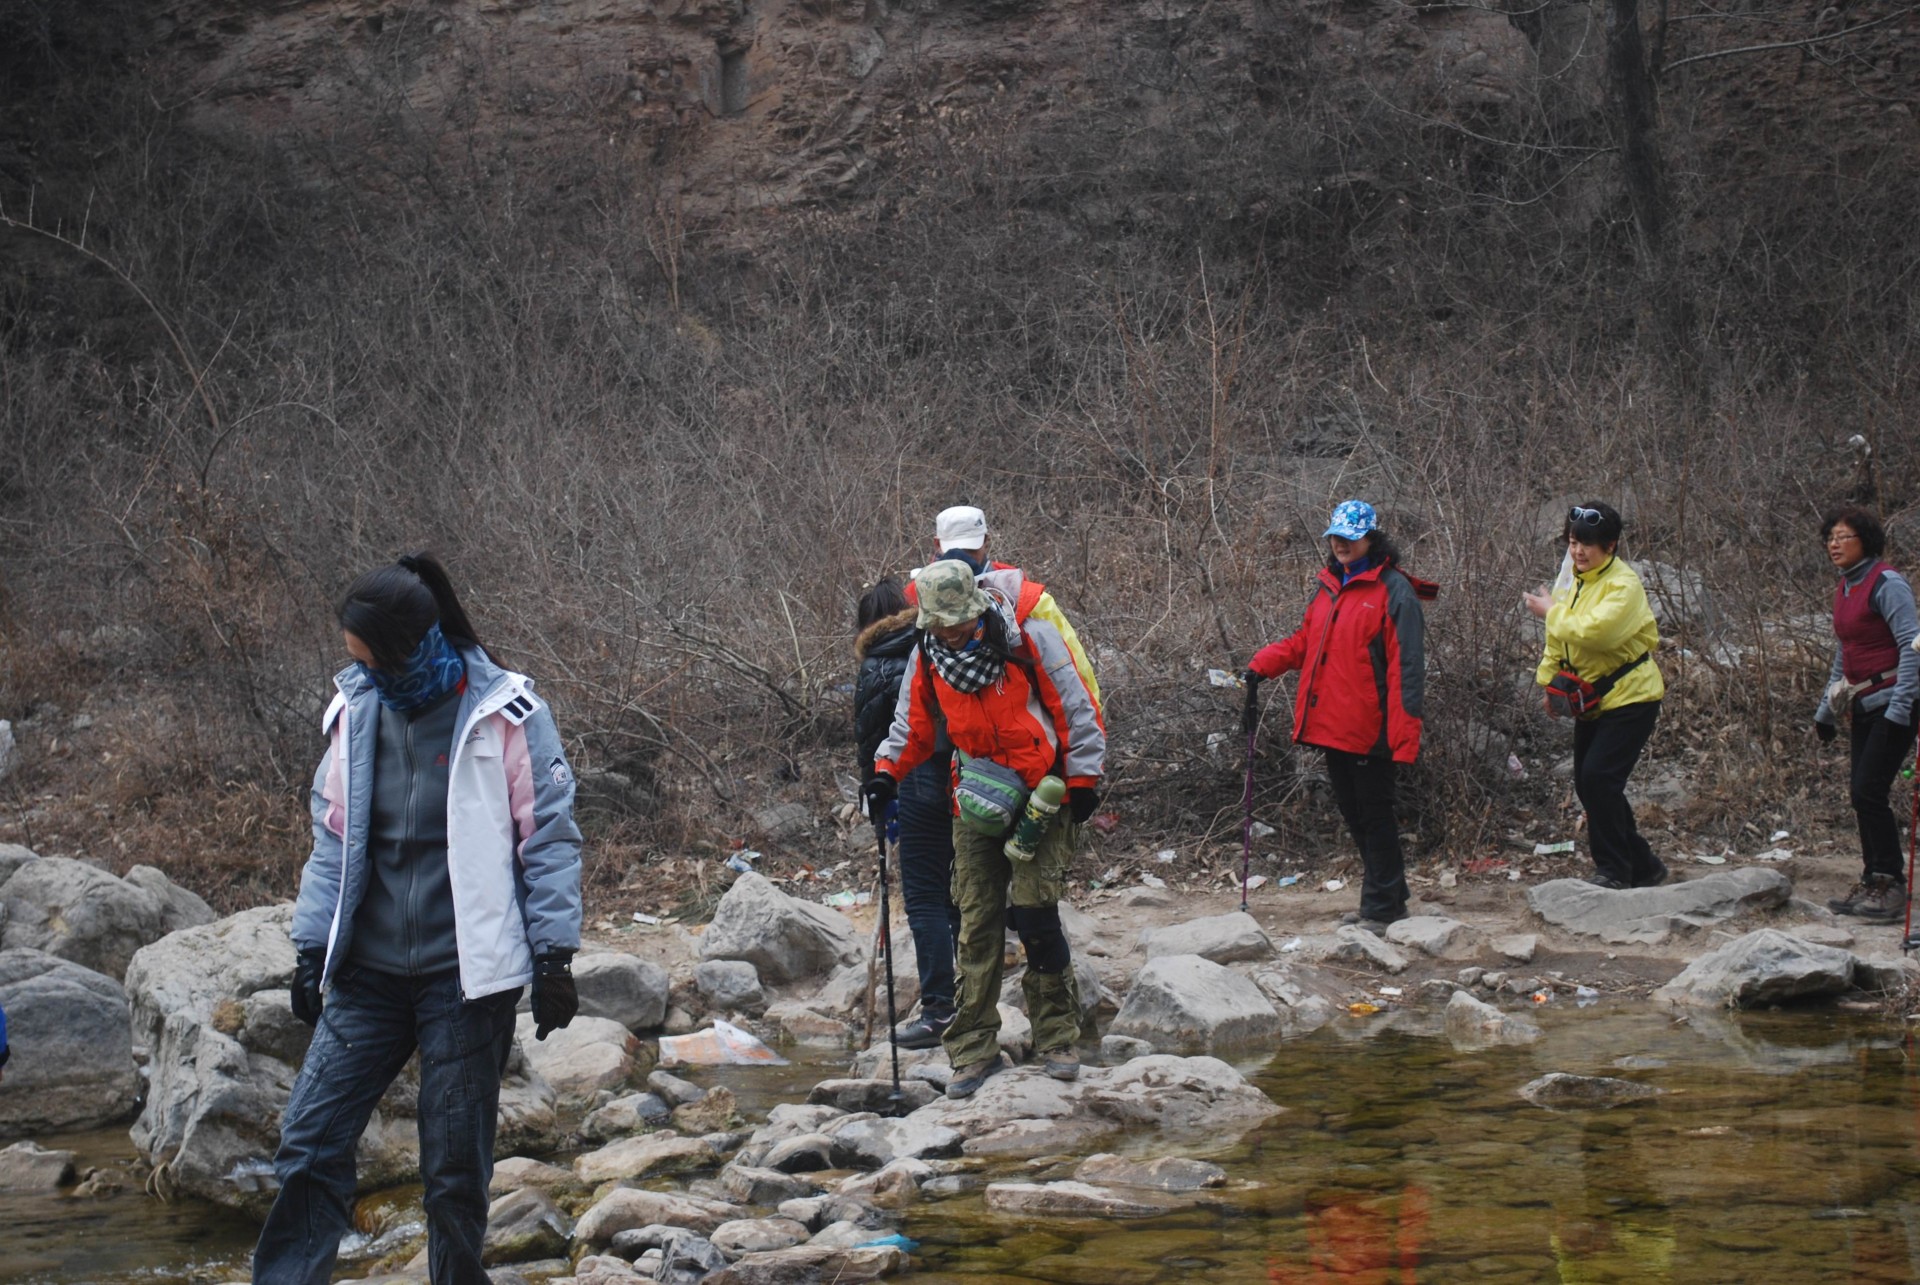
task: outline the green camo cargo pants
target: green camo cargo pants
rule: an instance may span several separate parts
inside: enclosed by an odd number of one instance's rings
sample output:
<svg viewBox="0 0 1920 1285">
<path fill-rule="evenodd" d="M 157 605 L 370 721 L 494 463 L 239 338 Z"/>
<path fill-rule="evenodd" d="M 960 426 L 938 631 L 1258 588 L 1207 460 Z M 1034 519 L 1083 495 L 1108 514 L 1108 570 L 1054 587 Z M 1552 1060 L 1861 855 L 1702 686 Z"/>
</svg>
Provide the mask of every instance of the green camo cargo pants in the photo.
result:
<svg viewBox="0 0 1920 1285">
<path fill-rule="evenodd" d="M 1010 861 L 1003 853 L 1003 839 L 986 837 L 955 822 L 952 896 L 962 916 L 955 967 L 958 975 L 957 1014 L 942 1041 L 954 1068 L 987 1060 L 998 1051 L 999 1013 L 1009 898 L 1014 909 L 1042 912 L 1034 917 L 1015 915 L 1029 959 L 1023 985 L 1037 1053 L 1072 1048 L 1080 1033 L 1079 997 L 1067 948 L 1055 914 L 1078 838 L 1078 828 L 1062 814 L 1045 834 L 1031 863 Z M 1035 966 L 1036 959 L 1053 967 L 1046 972 Z"/>
</svg>

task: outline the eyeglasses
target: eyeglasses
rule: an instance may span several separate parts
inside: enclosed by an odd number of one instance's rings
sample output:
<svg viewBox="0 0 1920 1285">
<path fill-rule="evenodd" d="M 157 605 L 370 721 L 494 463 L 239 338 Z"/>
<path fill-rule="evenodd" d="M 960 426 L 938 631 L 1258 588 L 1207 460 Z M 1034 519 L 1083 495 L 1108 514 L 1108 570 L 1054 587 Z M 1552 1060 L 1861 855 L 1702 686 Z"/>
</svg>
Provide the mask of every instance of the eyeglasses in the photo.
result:
<svg viewBox="0 0 1920 1285">
<path fill-rule="evenodd" d="M 1829 534 L 1826 541 L 1828 545 L 1841 544 L 1858 541 L 1862 538 L 1857 533 L 1851 532 L 1842 533 L 1836 530 Z"/>
</svg>

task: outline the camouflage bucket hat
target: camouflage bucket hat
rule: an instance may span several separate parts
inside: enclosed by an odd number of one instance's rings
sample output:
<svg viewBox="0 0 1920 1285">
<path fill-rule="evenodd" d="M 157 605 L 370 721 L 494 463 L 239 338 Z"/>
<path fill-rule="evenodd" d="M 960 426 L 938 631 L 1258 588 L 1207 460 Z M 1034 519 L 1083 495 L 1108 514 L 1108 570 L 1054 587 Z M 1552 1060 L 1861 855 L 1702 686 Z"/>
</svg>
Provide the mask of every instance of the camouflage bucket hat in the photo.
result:
<svg viewBox="0 0 1920 1285">
<path fill-rule="evenodd" d="M 922 568 L 915 578 L 919 611 L 916 624 L 921 628 L 948 627 L 970 623 L 990 608 L 986 594 L 977 586 L 972 568 L 956 560 L 941 560 Z"/>
</svg>

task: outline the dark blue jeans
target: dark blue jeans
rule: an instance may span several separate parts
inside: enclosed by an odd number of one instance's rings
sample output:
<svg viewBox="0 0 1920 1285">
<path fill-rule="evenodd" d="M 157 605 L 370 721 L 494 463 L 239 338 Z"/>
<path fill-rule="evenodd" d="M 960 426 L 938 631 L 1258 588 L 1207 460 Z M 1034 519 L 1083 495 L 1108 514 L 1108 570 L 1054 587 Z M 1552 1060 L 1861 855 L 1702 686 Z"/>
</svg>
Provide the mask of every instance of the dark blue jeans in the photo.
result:
<svg viewBox="0 0 1920 1285">
<path fill-rule="evenodd" d="M 960 931 L 960 915 L 951 894 L 954 853 L 952 841 L 950 754 L 939 754 L 907 774 L 898 789 L 899 867 L 902 895 L 915 948 L 924 1011 L 951 1015 L 955 1005 L 955 945 Z"/>
<path fill-rule="evenodd" d="M 519 988 L 470 1003 L 462 1001 L 456 969 L 413 979 L 345 965 L 336 976 L 285 1112 L 274 1167 L 280 1188 L 255 1248 L 254 1285 L 327 1285 L 341 1238 L 350 1225 L 356 1182 L 355 1147 L 377 1103 L 417 1047 L 421 1055 L 418 1124 L 433 1285 L 487 1285 L 480 1254 L 486 1228 L 500 1082 L 512 1045 Z"/>
</svg>

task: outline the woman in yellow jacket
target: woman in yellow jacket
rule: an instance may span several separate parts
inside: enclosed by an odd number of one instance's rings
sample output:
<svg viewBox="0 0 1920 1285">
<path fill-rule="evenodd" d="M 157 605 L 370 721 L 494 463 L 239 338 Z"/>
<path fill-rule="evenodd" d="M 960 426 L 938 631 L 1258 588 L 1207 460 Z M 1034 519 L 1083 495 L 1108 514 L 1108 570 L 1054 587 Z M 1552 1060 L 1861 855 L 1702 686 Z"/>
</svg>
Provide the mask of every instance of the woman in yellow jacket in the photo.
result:
<svg viewBox="0 0 1920 1285">
<path fill-rule="evenodd" d="M 1589 845 L 1597 872 L 1588 881 L 1603 888 L 1652 887 L 1665 881 L 1669 872 L 1639 833 L 1624 787 L 1654 729 L 1665 687 L 1653 655 L 1658 643 L 1657 625 L 1638 574 L 1615 554 L 1623 523 L 1615 508 L 1596 502 L 1571 508 L 1565 529 L 1572 581 L 1526 594 L 1526 607 L 1546 624 L 1546 643 L 1535 680 L 1547 691 L 1548 712 L 1574 716 L 1574 782 L 1587 818 Z"/>
</svg>

